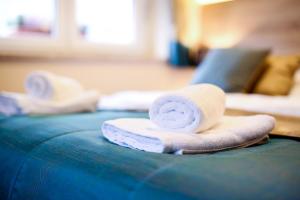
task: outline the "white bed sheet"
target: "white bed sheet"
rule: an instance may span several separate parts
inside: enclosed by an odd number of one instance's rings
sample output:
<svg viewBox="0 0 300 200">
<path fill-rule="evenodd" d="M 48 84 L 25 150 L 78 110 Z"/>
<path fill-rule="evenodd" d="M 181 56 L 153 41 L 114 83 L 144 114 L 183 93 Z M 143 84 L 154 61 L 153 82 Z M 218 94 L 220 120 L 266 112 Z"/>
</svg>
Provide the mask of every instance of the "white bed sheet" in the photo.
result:
<svg viewBox="0 0 300 200">
<path fill-rule="evenodd" d="M 255 94 L 246 94 L 235 93 L 231 94 L 227 94 L 226 97 L 226 108 L 239 109 L 249 111 L 266 113 L 273 114 L 288 116 L 293 116 L 300 117 L 300 97 L 284 96 L 271 96 Z"/>
<path fill-rule="evenodd" d="M 288 116 L 293 116 L 300 117 L 300 96 L 271 96 L 254 94 L 230 93 L 226 93 L 226 108 L 238 109 L 255 112 L 259 112 L 273 114 Z M 102 96 L 98 104 L 98 109 L 103 110 L 128 110 L 147 111 L 154 100 L 160 96 L 166 93 L 166 91 L 123 91 L 110 95 Z"/>
</svg>

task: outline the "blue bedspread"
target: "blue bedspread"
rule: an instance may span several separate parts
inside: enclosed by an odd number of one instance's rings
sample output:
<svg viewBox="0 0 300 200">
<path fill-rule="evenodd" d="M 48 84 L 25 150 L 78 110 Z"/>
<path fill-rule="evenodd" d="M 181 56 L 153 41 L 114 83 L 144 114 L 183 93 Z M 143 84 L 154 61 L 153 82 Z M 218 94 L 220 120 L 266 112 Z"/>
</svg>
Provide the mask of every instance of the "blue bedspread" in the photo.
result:
<svg viewBox="0 0 300 200">
<path fill-rule="evenodd" d="M 265 145 L 210 154 L 178 156 L 174 155 L 150 153 L 124 148 L 107 142 L 101 135 L 100 126 L 104 120 L 122 117 L 145 117 L 147 113 L 127 112 L 100 112 L 96 113 L 41 117 L 0 117 L 0 199 L 22 200 L 65 199 L 75 200 L 80 199 L 165 199 L 270 199 L 300 199 L 300 145 L 298 141 L 286 139 L 271 139 L 270 143 Z"/>
</svg>

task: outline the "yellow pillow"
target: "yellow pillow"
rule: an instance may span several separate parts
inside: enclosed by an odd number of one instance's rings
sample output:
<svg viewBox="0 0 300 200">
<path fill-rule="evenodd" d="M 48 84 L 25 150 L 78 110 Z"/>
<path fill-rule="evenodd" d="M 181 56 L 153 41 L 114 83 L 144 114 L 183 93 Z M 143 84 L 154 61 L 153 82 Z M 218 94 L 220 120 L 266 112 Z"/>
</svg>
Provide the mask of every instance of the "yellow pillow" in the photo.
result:
<svg viewBox="0 0 300 200">
<path fill-rule="evenodd" d="M 297 68 L 300 67 L 300 56 L 270 56 L 267 60 L 267 68 L 265 72 L 254 88 L 254 93 L 257 93 L 269 95 L 286 95 L 290 92 L 289 91 L 293 84 L 293 76 Z"/>
</svg>

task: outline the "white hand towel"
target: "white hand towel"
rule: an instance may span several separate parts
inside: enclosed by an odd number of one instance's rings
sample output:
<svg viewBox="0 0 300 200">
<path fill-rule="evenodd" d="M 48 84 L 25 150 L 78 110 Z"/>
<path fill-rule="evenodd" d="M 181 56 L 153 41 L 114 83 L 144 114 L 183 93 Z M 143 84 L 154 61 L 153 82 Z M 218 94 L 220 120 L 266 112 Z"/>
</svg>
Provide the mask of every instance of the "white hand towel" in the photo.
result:
<svg viewBox="0 0 300 200">
<path fill-rule="evenodd" d="M 154 101 L 149 110 L 149 114 L 151 121 L 160 127 L 167 130 L 179 132 L 192 133 L 203 131 L 209 129 L 219 121 L 223 115 L 225 110 L 225 93 L 219 88 L 213 85 L 209 84 L 201 84 L 197 85 L 193 85 L 174 92 L 170 94 L 164 95 Z"/>
<path fill-rule="evenodd" d="M 99 95 L 97 91 L 86 91 L 73 98 L 58 102 L 54 101 L 50 101 L 40 100 L 27 95 L 23 94 L 4 92 L 0 92 L 0 113 L 10 116 L 10 115 L 31 114 L 29 115 L 50 114 L 62 114 L 78 112 L 91 111 L 95 111 L 97 106 L 98 98 L 99 100 Z"/>
<path fill-rule="evenodd" d="M 104 122 L 102 126 L 103 135 L 110 141 L 119 145 L 131 148 L 160 153 L 191 153 L 212 152 L 232 148 L 247 146 L 257 143 L 268 137 L 268 133 L 274 128 L 275 122 L 274 118 L 270 116 L 262 115 L 242 117 L 222 117 L 225 109 L 225 95 L 223 91 L 215 86 L 208 84 L 201 84 L 188 87 L 170 94 L 158 98 L 152 105 L 149 112 L 150 120 L 146 119 L 119 119 Z"/>
<path fill-rule="evenodd" d="M 186 134 L 163 130 L 158 127 L 149 120 L 148 119 L 128 118 L 106 121 L 102 126 L 102 131 L 105 138 L 114 143 L 124 147 L 158 153 L 167 153 L 186 154 L 199 153 L 214 152 L 229 149 L 249 146 L 258 143 L 268 137 L 268 133 L 272 130 L 275 124 L 275 121 L 273 117 L 265 115 L 256 115 L 254 116 L 232 117 L 227 116 L 222 118 L 222 119 L 216 126 L 209 130 L 199 133 Z"/>
<path fill-rule="evenodd" d="M 44 71 L 35 71 L 28 76 L 25 82 L 25 87 L 27 94 L 28 94 L 33 97 L 45 100 L 57 101 L 68 100 L 66 99 L 71 99 L 78 96 L 83 92 L 83 88 L 79 82 L 73 79 L 67 77 L 56 75 L 52 73 Z"/>
</svg>

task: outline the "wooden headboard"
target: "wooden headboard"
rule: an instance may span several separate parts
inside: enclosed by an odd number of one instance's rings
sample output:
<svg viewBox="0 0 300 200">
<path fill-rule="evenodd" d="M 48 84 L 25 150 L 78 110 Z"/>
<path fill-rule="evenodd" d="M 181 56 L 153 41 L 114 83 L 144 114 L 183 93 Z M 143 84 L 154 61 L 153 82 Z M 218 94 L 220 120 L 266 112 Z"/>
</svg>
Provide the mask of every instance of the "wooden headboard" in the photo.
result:
<svg viewBox="0 0 300 200">
<path fill-rule="evenodd" d="M 240 46 L 255 47 L 271 47 L 274 54 L 300 54 L 300 0 L 234 0 L 234 1 L 210 5 L 204 6 L 202 9 L 202 42 L 209 47 L 227 47 L 236 45 Z"/>
</svg>

